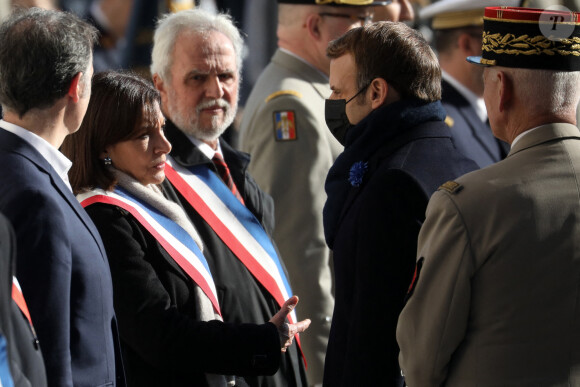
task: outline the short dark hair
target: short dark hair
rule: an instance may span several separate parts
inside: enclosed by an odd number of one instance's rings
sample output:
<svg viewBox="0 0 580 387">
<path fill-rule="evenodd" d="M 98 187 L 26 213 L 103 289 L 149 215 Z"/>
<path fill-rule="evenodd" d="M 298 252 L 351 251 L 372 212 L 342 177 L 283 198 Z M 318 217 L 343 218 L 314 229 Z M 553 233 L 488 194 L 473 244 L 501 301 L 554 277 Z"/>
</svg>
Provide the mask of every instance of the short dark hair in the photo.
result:
<svg viewBox="0 0 580 387">
<path fill-rule="evenodd" d="M 81 72 L 85 75 L 92 60 L 92 49 L 97 37 L 97 30 L 71 13 L 34 8 L 17 10 L 0 25 L 0 102 L 5 110 L 15 111 L 21 117 L 31 109 L 36 108 L 41 109 L 51 107 L 59 99 L 65 96 L 75 75 Z"/>
<path fill-rule="evenodd" d="M 73 163 L 68 175 L 74 194 L 97 188 L 111 191 L 116 183 L 114 175 L 104 164 L 101 155 L 108 146 L 127 140 L 139 135 L 143 122 L 157 122 L 160 109 L 160 94 L 149 81 L 135 74 L 127 72 L 106 71 L 97 74 L 93 77 L 91 98 L 82 123 L 78 131 L 66 137 L 60 149 Z"/>
<path fill-rule="evenodd" d="M 383 21 L 370 24 L 350 30 L 339 38 L 331 42 L 327 49 L 328 58 L 335 59 L 348 53 L 353 55 L 357 70 L 357 83 L 359 89 L 366 87 L 374 78 L 382 78 L 398 92 L 402 99 L 415 98 L 427 102 L 432 102 L 441 99 L 441 72 L 437 58 L 427 42 L 419 32 L 409 27 L 403 23 Z"/>
<path fill-rule="evenodd" d="M 439 54 L 444 53 L 451 52 L 457 45 L 457 41 L 462 34 L 468 34 L 474 37 L 481 37 L 483 31 L 481 26 L 469 26 L 467 27 L 462 27 L 449 29 L 435 30 L 434 33 L 434 37 L 433 41 L 435 48 Z"/>
</svg>

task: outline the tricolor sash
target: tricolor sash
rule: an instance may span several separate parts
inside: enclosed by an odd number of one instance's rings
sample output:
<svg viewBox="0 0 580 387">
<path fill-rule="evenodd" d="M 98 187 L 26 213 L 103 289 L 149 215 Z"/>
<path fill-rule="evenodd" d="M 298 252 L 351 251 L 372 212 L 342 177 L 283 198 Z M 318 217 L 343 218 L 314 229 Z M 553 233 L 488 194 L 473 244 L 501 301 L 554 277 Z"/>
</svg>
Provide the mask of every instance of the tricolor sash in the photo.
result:
<svg viewBox="0 0 580 387">
<path fill-rule="evenodd" d="M 260 223 L 251 212 L 239 201 L 218 176 L 205 165 L 199 165 L 187 168 L 176 162 L 172 157 L 168 156 L 165 169 L 166 177 L 188 202 L 196 210 L 237 257 L 274 298 L 280 306 L 293 294 L 272 242 Z M 297 320 L 294 310 L 288 316 L 290 322 L 294 324 Z M 297 343 L 300 347 L 299 338 L 296 334 Z"/>
<path fill-rule="evenodd" d="M 13 275 L 12 292 L 12 298 L 13 300 L 27 319 L 34 333 L 34 330 L 29 310 L 26 303 L 19 283 L 17 279 Z"/>
<path fill-rule="evenodd" d="M 99 189 L 78 195 L 77 197 L 83 208 L 95 203 L 103 203 L 117 206 L 129 212 L 141 225 L 145 227 L 183 270 L 202 290 L 210 300 L 216 313 L 222 316 L 218 301 L 216 288 L 206 260 L 197 244 L 189 234 L 175 222 L 117 186 L 113 192 L 109 192 Z"/>
</svg>

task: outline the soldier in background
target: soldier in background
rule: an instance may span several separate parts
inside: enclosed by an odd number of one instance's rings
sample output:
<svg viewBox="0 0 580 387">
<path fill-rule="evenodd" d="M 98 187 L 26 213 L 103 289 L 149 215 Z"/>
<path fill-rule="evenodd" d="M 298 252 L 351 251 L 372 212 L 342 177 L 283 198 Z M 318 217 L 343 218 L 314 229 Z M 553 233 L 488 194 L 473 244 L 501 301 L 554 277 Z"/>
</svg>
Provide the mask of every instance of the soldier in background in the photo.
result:
<svg viewBox="0 0 580 387">
<path fill-rule="evenodd" d="M 495 138 L 492 133 L 487 119 L 487 113 L 483 99 L 483 90 L 482 69 L 469 63 L 464 59 L 468 56 L 481 55 L 481 38 L 483 30 L 483 15 L 485 6 L 517 6 L 521 0 L 485 0 L 481 1 L 465 0 L 441 0 L 421 9 L 419 13 L 421 19 L 430 20 L 434 35 L 434 42 L 442 71 L 442 102 L 447 114 L 446 122 L 450 127 L 455 145 L 463 154 L 476 162 L 480 168 L 496 162 L 504 158 L 508 150 L 507 144 Z"/>
</svg>

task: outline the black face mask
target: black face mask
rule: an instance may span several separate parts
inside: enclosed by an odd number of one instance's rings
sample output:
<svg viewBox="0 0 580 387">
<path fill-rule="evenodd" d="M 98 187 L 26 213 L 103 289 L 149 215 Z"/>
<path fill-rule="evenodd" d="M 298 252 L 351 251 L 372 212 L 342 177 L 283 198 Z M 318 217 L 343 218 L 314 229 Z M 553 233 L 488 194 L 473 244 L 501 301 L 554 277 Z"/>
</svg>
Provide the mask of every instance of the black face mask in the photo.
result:
<svg viewBox="0 0 580 387">
<path fill-rule="evenodd" d="M 345 146 L 346 135 L 349 129 L 353 127 L 346 114 L 346 104 L 350 102 L 365 90 L 370 85 L 367 85 L 360 89 L 353 97 L 348 100 L 342 99 L 333 100 L 327 99 L 325 101 L 325 120 L 328 127 L 331 132 L 341 145 Z"/>
</svg>

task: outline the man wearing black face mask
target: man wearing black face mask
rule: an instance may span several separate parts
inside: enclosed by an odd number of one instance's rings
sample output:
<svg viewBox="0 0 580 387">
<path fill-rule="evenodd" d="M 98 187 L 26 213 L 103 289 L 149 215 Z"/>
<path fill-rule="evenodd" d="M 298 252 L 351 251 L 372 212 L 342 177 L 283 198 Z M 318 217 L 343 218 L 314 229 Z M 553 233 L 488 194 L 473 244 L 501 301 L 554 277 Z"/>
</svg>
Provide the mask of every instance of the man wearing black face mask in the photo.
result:
<svg viewBox="0 0 580 387">
<path fill-rule="evenodd" d="M 325 243 L 322 221 L 322 211 L 326 197 L 323 188 L 324 178 L 332 164 L 343 148 L 327 130 L 324 120 L 324 100 L 331 92 L 328 84 L 329 60 L 325 52 L 329 42 L 352 28 L 358 27 L 372 20 L 373 0 L 278 0 L 278 49 L 258 79 L 245 105 L 240 128 L 240 149 L 252 156 L 248 169 L 260 187 L 275 200 L 275 228 L 273 236 L 286 265 L 293 289 L 298 295 L 304 294 L 297 309 L 298 318 L 305 315 L 312 320 L 308 335 L 302 336 L 302 347 L 308 363 L 307 373 L 309 386 L 321 386 L 324 360 L 334 304 L 331 253 Z"/>
<path fill-rule="evenodd" d="M 448 127 L 444 124 L 445 113 L 441 105 L 441 73 L 436 56 L 419 33 L 401 23 L 380 22 L 351 30 L 329 45 L 331 98 L 326 101 L 325 113 L 328 127 L 345 148 L 329 171 L 325 186 L 328 198 L 324 208 L 324 225 L 326 241 L 334 253 L 336 292 L 336 301 L 325 365 L 324 386 L 365 386 L 369 385 L 400 386 L 402 382 L 397 359 L 399 350 L 395 338 L 397 319 L 413 276 L 418 233 L 424 218 L 428 199 L 440 184 L 477 168 L 476 164 L 462 155 L 453 145 Z"/>
<path fill-rule="evenodd" d="M 357 97 L 367 89 L 370 84 L 368 84 L 360 89 L 354 96 L 347 100 L 343 99 L 327 99 L 325 102 L 325 117 L 326 123 L 330 131 L 340 144 L 344 146 L 345 144 L 345 138 L 348 131 L 353 125 L 350 122 L 346 113 L 346 105 Z"/>
</svg>

